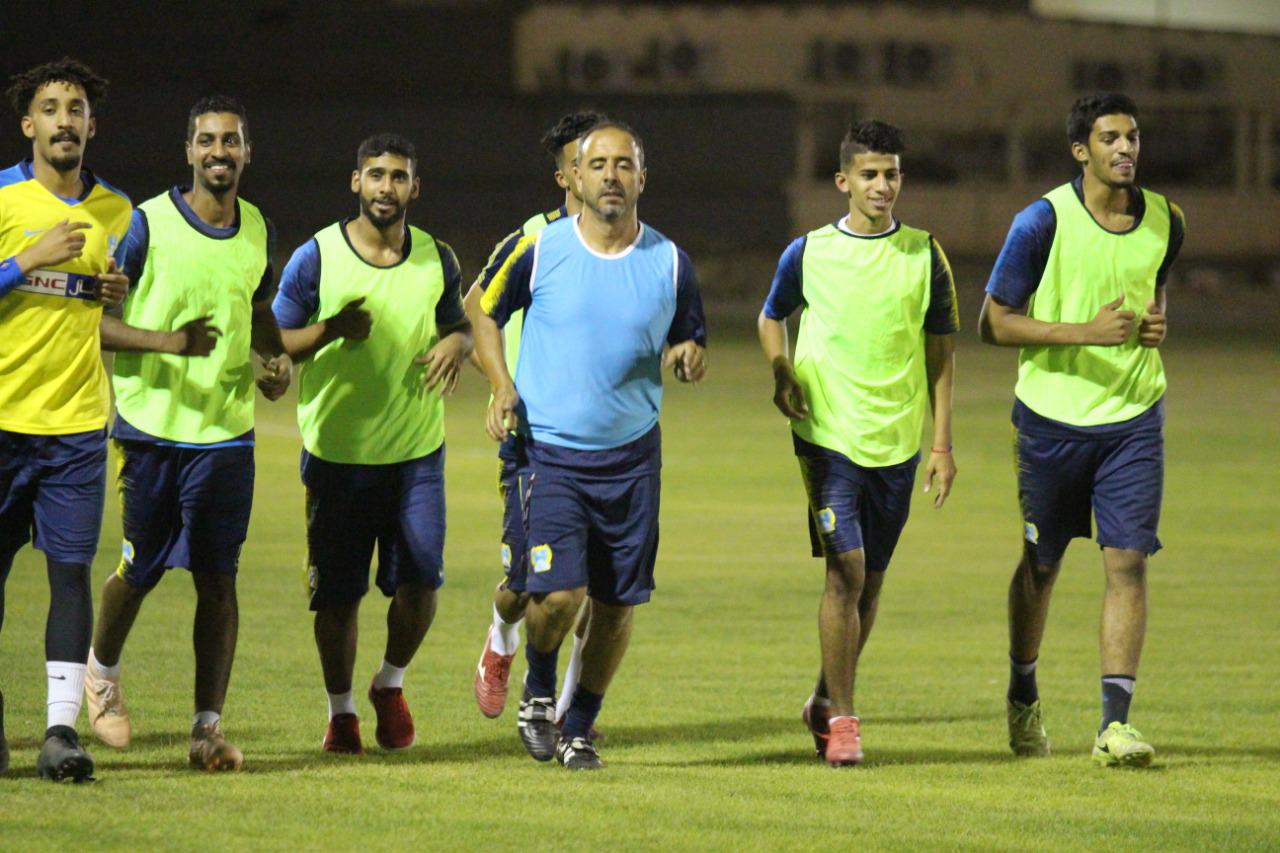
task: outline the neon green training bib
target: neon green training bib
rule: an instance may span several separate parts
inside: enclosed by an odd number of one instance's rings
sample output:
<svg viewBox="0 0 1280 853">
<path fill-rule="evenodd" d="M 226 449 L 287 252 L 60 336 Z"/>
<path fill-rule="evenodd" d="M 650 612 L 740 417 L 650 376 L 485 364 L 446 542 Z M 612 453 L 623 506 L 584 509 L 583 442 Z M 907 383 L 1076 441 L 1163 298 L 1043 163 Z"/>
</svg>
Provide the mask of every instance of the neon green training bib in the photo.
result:
<svg viewBox="0 0 1280 853">
<path fill-rule="evenodd" d="M 1124 295 L 1122 310 L 1131 310 L 1140 318 L 1154 295 L 1157 273 L 1167 253 L 1171 221 L 1169 202 L 1162 196 L 1142 189 L 1146 210 L 1136 229 L 1125 233 L 1109 232 L 1097 223 L 1069 183 L 1045 194 L 1056 215 L 1056 229 L 1045 271 L 1027 307 L 1027 316 L 1047 322 L 1086 323 L 1093 319 L 1101 307 Z M 1071 425 L 1092 426 L 1121 422 L 1138 416 L 1156 404 L 1164 394 L 1167 383 L 1158 349 L 1139 346 L 1136 327 L 1126 342 L 1118 346 L 1054 346 L 1022 347 L 1015 396 L 1039 415 Z"/>
<path fill-rule="evenodd" d="M 831 224 L 808 234 L 801 265 L 805 306 L 800 318 L 795 354 L 795 369 L 811 409 L 808 419 L 792 422 L 792 430 L 803 440 L 838 452 L 864 467 L 882 467 L 904 462 L 918 452 L 928 394 L 924 355 L 924 319 L 931 299 L 931 239 L 927 232 L 901 225 L 891 234 L 870 238 L 851 235 Z"/>
<path fill-rule="evenodd" d="M 238 437 L 254 427 L 254 377 L 251 354 L 252 297 L 261 282 L 268 261 L 266 221 L 258 209 L 243 199 L 237 199 L 240 227 L 234 235 L 224 238 L 211 237 L 192 227 L 167 192 L 140 204 L 149 228 L 149 244 L 143 272 L 124 303 L 122 320 L 139 328 L 170 331 L 204 315 L 223 333 L 208 357 L 191 357 L 149 352 L 120 352 L 115 355 L 112 380 L 118 412 L 129 424 L 151 435 L 179 443 L 210 444 Z"/>
<path fill-rule="evenodd" d="M 439 390 L 428 392 L 421 382 L 426 368 L 414 363 L 414 358 L 426 354 L 439 340 L 434 313 L 445 287 L 441 258 L 433 237 L 410 225 L 410 253 L 394 267 L 375 267 L 361 258 L 347 240 L 342 223 L 335 223 L 316 234 L 320 257 L 319 309 L 309 322 L 335 315 L 347 302 L 364 297 L 363 308 L 372 314 L 371 334 L 366 341 L 333 340 L 301 364 L 298 419 L 305 447 L 310 453 L 326 461 L 355 464 L 391 464 L 425 456 L 437 450 L 444 442 L 443 405 Z"/>
</svg>

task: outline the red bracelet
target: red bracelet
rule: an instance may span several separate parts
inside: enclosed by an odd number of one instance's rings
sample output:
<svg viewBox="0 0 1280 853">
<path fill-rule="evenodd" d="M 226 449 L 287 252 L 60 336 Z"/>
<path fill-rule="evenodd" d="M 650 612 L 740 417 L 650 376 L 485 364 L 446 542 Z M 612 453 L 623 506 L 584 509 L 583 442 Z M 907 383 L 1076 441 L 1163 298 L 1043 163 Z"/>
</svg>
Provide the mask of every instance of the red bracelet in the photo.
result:
<svg viewBox="0 0 1280 853">
<path fill-rule="evenodd" d="M 939 448 L 933 447 L 930 452 L 937 453 L 942 453 L 951 454 L 951 448 Z"/>
</svg>

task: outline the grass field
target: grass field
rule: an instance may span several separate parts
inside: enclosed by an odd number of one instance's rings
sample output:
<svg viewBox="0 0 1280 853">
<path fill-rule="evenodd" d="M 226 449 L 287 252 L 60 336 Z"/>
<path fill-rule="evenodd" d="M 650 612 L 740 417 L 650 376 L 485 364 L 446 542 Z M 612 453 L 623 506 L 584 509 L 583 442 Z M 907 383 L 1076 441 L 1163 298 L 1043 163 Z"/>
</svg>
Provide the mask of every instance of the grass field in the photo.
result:
<svg viewBox="0 0 1280 853">
<path fill-rule="evenodd" d="M 951 502 L 941 512 L 919 499 L 888 578 L 877 627 L 860 669 L 859 703 L 867 764 L 835 772 L 818 763 L 797 715 L 817 669 L 816 613 L 822 565 L 808 558 L 802 492 L 784 423 L 768 403 L 772 383 L 752 341 L 727 341 L 722 327 L 704 386 L 668 388 L 663 421 L 666 465 L 658 592 L 638 614 L 634 640 L 602 714 L 604 772 L 579 776 L 528 759 L 514 734 L 514 705 L 496 722 L 480 717 L 471 694 L 472 673 L 489 619 L 489 593 L 498 576 L 494 448 L 481 433 L 484 392 L 474 372 L 449 407 L 447 578 L 437 620 L 405 684 L 418 723 L 419 743 L 405 754 L 337 758 L 320 752 L 326 707 L 302 581 L 303 521 L 292 405 L 260 403 L 256 512 L 241 566 L 241 640 L 224 726 L 248 757 L 243 774 L 213 777 L 184 766 L 191 707 L 193 594 L 188 576 L 174 572 L 148 600 L 126 650 L 124 683 L 136 740 L 125 753 L 97 745 L 98 785 L 54 786 L 35 779 L 33 765 L 44 722 L 43 625 L 47 593 L 42 557 L 25 549 L 10 578 L 0 663 L 14 767 L 0 781 L 0 849 L 595 848 L 1263 849 L 1280 847 L 1280 580 L 1275 564 L 1280 493 L 1274 467 L 1280 376 L 1274 344 L 1170 341 L 1164 544 L 1151 569 L 1151 622 L 1132 719 L 1157 747 L 1157 766 L 1147 772 L 1107 772 L 1090 765 L 1089 749 L 1098 714 L 1097 625 L 1102 579 L 1098 549 L 1079 540 L 1067 555 L 1038 672 L 1055 757 L 1016 761 L 1005 747 L 1005 590 L 1020 545 L 1007 421 L 1015 354 L 979 346 L 966 329 L 960 352 L 955 445 L 960 474 Z M 384 603 L 376 596 L 365 603 L 357 680 L 362 686 L 381 659 Z M 94 575 L 98 586 L 118 560 L 119 520 L 112 495 Z M 370 742 L 373 714 L 361 696 Z"/>
</svg>

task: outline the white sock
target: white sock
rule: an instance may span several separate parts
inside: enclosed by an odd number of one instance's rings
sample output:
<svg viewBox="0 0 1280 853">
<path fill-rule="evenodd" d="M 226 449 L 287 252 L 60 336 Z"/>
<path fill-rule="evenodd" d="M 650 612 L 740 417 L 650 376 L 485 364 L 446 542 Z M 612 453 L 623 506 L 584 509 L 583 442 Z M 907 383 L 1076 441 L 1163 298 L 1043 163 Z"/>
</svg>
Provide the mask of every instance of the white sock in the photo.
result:
<svg viewBox="0 0 1280 853">
<path fill-rule="evenodd" d="M 397 667 L 384 660 L 373 680 L 373 686 L 377 689 L 398 688 L 402 687 L 407 667 Z"/>
<path fill-rule="evenodd" d="M 851 719 L 856 720 L 858 719 L 856 715 L 843 715 L 839 716 L 835 716 L 831 717 L 829 723 L 832 724 L 836 723 L 836 721 L 844 719 Z"/>
<path fill-rule="evenodd" d="M 120 680 L 122 664 L 118 661 L 116 665 L 111 666 L 107 666 L 98 661 L 92 648 L 91 647 L 89 654 L 87 665 L 96 678 L 116 681 Z"/>
<path fill-rule="evenodd" d="M 47 661 L 46 666 L 48 688 L 47 723 L 48 727 L 59 726 L 75 727 L 82 702 L 86 664 L 56 661 Z"/>
<path fill-rule="evenodd" d="M 217 724 L 220 720 L 220 713 L 212 711 L 200 711 L 195 714 L 193 718 L 193 726 L 209 726 Z"/>
<path fill-rule="evenodd" d="M 356 714 L 356 707 L 354 701 L 353 694 L 350 690 L 341 694 L 328 694 L 329 714 L 330 719 L 339 714 Z"/>
<path fill-rule="evenodd" d="M 513 623 L 504 622 L 494 604 L 493 609 L 493 631 L 491 635 L 490 646 L 495 653 L 502 655 L 514 655 L 519 647 L 520 638 L 519 631 L 519 626 L 523 622 L 523 618 Z"/>
<path fill-rule="evenodd" d="M 582 657 L 581 650 L 583 642 L 581 638 L 574 634 L 572 650 L 563 680 L 562 690 L 556 707 L 556 720 L 561 719 L 566 715 L 578 683 L 582 666 Z"/>
</svg>

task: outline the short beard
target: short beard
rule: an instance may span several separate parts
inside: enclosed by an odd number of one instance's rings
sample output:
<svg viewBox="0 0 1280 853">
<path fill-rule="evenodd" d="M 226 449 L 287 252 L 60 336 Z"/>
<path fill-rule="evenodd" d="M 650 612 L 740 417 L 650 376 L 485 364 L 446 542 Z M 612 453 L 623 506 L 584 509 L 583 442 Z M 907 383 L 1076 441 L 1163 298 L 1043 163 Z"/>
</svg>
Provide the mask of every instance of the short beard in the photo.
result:
<svg viewBox="0 0 1280 853">
<path fill-rule="evenodd" d="M 80 153 L 70 154 L 50 157 L 48 161 L 51 166 L 57 171 L 64 174 L 77 170 L 80 166 L 82 161 L 82 157 Z"/>
<path fill-rule="evenodd" d="M 203 189 L 215 197 L 221 198 L 229 192 L 234 191 L 237 185 L 237 181 L 233 178 L 230 182 L 224 185 L 215 184 L 202 174 L 198 174 L 197 179 Z"/>
<path fill-rule="evenodd" d="M 400 222 L 405 218 L 407 211 L 407 207 L 398 207 L 395 213 L 388 216 L 384 217 L 375 214 L 372 209 L 372 205 L 361 196 L 360 201 L 361 213 L 377 228 L 381 230 Z"/>
</svg>

